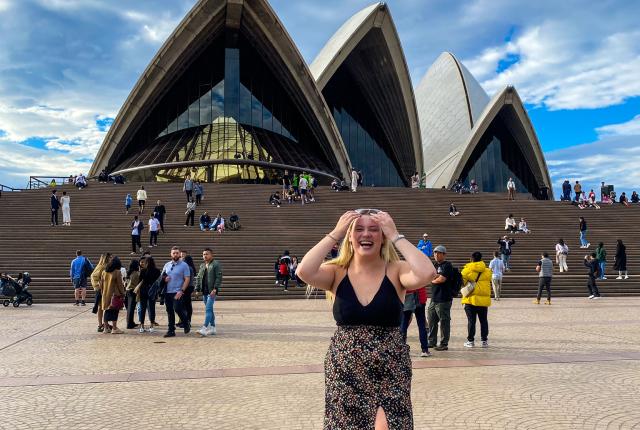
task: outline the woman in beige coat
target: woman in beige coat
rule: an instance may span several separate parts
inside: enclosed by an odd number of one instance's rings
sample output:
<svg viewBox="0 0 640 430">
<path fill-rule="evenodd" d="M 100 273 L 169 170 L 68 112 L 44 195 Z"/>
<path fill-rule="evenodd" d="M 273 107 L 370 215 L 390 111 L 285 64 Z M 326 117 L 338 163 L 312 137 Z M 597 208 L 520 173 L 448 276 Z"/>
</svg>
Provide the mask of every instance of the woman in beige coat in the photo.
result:
<svg viewBox="0 0 640 430">
<path fill-rule="evenodd" d="M 103 315 L 103 310 L 101 302 L 102 295 L 101 294 L 101 279 L 105 268 L 111 259 L 111 253 L 103 253 L 101 256 L 90 277 L 92 287 L 95 292 L 94 307 L 93 305 L 92 313 L 97 314 L 98 322 L 98 332 L 104 332 Z"/>
<path fill-rule="evenodd" d="M 118 315 L 124 301 L 125 289 L 121 271 L 122 265 L 120 259 L 116 256 L 114 256 L 103 272 L 101 283 L 102 285 L 102 294 L 101 303 L 104 310 L 104 315 L 105 333 L 118 334 L 124 333 L 117 326 Z M 109 322 L 112 323 L 110 327 Z"/>
</svg>

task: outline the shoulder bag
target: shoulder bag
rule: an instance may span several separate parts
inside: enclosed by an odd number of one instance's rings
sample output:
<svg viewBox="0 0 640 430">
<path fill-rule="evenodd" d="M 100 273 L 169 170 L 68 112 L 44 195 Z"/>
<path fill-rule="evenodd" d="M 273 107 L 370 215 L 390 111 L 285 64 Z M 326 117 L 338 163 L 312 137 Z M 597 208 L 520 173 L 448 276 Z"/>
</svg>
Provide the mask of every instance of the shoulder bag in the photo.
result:
<svg viewBox="0 0 640 430">
<path fill-rule="evenodd" d="M 462 286 L 461 293 L 463 297 L 467 297 L 472 294 L 475 289 L 477 283 L 479 279 L 482 274 L 482 271 L 477 277 L 475 282 L 469 281 L 463 287 Z"/>
</svg>

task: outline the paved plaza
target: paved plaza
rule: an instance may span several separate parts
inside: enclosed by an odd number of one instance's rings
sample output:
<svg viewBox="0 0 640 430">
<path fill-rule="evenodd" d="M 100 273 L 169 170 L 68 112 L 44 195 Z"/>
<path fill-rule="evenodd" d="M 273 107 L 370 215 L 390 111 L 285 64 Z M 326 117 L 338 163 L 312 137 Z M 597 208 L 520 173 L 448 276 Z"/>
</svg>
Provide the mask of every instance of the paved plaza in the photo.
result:
<svg viewBox="0 0 640 430">
<path fill-rule="evenodd" d="M 0 429 L 321 429 L 324 403 L 323 359 L 335 327 L 329 304 L 321 300 L 293 300 L 285 301 L 231 301 L 217 303 L 218 336 L 200 339 L 195 333 L 164 340 L 162 331 L 145 335 L 132 330 L 123 335 L 96 334 L 96 319 L 88 307 L 65 305 L 35 305 L 31 308 L 0 308 L 0 399 L 4 407 Z M 491 348 L 463 349 L 466 321 L 462 307 L 454 306 L 450 351 L 436 352 L 429 358 L 420 358 L 415 323 L 409 331 L 414 371 L 412 393 L 416 429 L 640 429 L 640 298 L 605 298 L 599 301 L 567 298 L 555 300 L 553 306 L 533 305 L 530 300 L 506 299 L 491 306 L 489 313 Z M 194 326 L 203 321 L 203 306 L 195 303 Z M 159 323 L 166 321 L 166 315 L 160 311 Z"/>
</svg>

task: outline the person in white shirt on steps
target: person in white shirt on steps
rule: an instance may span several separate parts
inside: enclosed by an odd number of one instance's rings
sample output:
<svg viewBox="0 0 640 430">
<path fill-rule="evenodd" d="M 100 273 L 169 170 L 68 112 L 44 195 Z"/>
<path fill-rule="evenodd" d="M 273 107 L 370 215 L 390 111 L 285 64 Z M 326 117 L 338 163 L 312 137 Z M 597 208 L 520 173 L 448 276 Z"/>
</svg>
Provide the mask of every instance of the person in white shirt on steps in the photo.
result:
<svg viewBox="0 0 640 430">
<path fill-rule="evenodd" d="M 63 191 L 63 196 L 60 198 L 60 202 L 62 206 L 63 216 L 63 225 L 68 226 L 70 226 L 71 219 L 70 210 L 70 197 L 67 195 L 66 191 Z"/>
</svg>

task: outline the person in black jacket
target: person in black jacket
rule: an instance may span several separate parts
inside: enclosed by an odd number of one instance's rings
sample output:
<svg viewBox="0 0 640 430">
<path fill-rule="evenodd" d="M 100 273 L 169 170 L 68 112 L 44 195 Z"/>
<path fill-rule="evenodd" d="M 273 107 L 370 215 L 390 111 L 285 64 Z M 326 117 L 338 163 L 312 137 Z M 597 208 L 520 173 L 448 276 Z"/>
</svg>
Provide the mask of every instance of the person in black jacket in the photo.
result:
<svg viewBox="0 0 640 430">
<path fill-rule="evenodd" d="M 581 248 L 589 248 L 590 244 L 586 239 L 586 235 L 588 230 L 586 221 L 583 217 L 579 217 L 579 228 L 580 236 Z"/>
<path fill-rule="evenodd" d="M 510 266 L 509 264 L 512 251 L 512 247 L 515 243 L 515 240 L 510 238 L 506 235 L 502 237 L 504 238 L 498 240 L 497 243 L 500 247 L 500 252 L 506 271 L 510 271 Z"/>
<path fill-rule="evenodd" d="M 589 299 L 600 299 L 600 294 L 596 282 L 600 269 L 598 261 L 596 258 L 596 253 L 591 253 L 590 255 L 586 255 L 584 259 L 584 265 L 589 269 L 587 286 L 590 294 Z"/>
<path fill-rule="evenodd" d="M 623 279 L 623 271 L 624 273 L 624 280 L 629 278 L 627 270 L 627 262 L 626 247 L 621 239 L 617 239 L 617 243 L 614 264 L 614 269 L 618 271 L 619 275 L 616 279 L 620 280 Z"/>
<path fill-rule="evenodd" d="M 50 199 L 51 213 L 51 226 L 58 225 L 58 211 L 60 207 L 60 203 L 56 194 L 57 190 L 55 188 L 52 192 Z"/>
<path fill-rule="evenodd" d="M 162 204 L 161 200 L 158 200 L 156 205 L 153 210 L 154 213 L 160 224 L 160 230 L 164 233 L 165 233 L 164 226 L 164 222 L 166 213 L 166 209 L 164 205 Z"/>
</svg>

